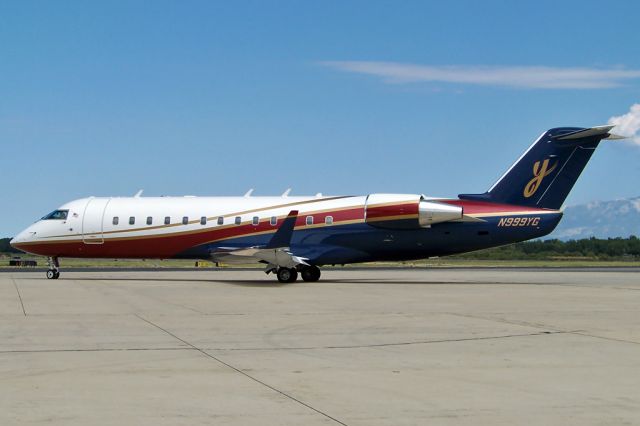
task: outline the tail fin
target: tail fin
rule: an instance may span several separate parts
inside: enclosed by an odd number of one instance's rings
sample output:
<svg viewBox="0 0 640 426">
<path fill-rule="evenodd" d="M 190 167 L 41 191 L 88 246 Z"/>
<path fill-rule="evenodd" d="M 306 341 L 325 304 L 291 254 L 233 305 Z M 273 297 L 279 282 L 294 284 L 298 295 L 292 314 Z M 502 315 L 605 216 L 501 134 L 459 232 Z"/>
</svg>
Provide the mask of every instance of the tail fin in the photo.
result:
<svg viewBox="0 0 640 426">
<path fill-rule="evenodd" d="M 459 194 L 460 199 L 479 200 L 543 208 L 559 209 L 602 139 L 618 139 L 622 138 L 608 132 L 615 126 L 600 126 L 591 128 L 556 128 L 546 131 L 507 171 L 485 194 Z"/>
</svg>

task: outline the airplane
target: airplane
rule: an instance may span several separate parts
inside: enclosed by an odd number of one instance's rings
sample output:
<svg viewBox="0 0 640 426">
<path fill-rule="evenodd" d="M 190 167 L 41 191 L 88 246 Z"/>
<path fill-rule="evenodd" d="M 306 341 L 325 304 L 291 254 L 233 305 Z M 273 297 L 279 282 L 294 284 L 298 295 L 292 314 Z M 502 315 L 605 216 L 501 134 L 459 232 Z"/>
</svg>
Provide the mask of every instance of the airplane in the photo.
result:
<svg viewBox="0 0 640 426">
<path fill-rule="evenodd" d="M 588 128 L 564 127 L 546 130 L 498 180 L 488 191 L 480 194 L 461 194 L 455 199 L 436 198 L 418 194 L 372 194 L 360 196 L 289 196 L 289 190 L 280 197 L 256 197 L 249 192 L 241 197 L 142 197 L 141 192 L 132 197 L 92 197 L 75 200 L 61 206 L 27 228 L 10 241 L 11 246 L 26 252 L 49 257 L 48 279 L 57 279 L 60 275 L 59 259 L 64 257 L 83 258 L 202 259 L 231 264 L 263 263 L 267 274 L 274 273 L 282 284 L 294 282 L 300 274 L 304 281 L 312 282 L 320 280 L 320 266 L 366 262 L 414 260 L 466 252 L 542 237 L 552 232 L 562 218 L 562 204 L 601 141 L 624 138 L 610 133 L 613 125 Z"/>
</svg>

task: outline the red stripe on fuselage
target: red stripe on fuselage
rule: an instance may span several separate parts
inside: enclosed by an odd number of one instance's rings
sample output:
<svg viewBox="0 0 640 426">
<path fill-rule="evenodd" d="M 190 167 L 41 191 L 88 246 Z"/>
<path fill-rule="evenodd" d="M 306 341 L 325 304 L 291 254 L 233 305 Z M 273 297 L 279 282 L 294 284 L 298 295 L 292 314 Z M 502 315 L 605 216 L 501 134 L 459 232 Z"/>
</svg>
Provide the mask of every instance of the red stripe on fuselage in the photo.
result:
<svg viewBox="0 0 640 426">
<path fill-rule="evenodd" d="M 272 226 L 267 218 L 255 226 L 250 223 L 220 227 L 152 235 L 105 238 L 103 244 L 85 244 L 82 240 L 37 242 L 21 244 L 15 246 L 27 252 L 48 256 L 100 258 L 170 258 L 189 249 L 203 244 L 264 233 L 274 233 L 282 222 L 281 217 L 276 226 Z M 302 215 L 297 218 L 296 230 L 307 229 L 330 229 L 330 225 L 323 228 L 326 216 L 333 216 L 333 226 L 364 220 L 364 206 L 335 210 L 326 210 Z M 507 214 L 511 212 L 544 212 L 549 210 L 471 200 L 443 199 L 435 201 L 463 207 L 465 215 Z M 410 218 L 418 214 L 419 203 L 402 203 L 367 207 L 367 220 L 383 220 L 387 217 L 397 221 L 401 215 Z M 306 226 L 306 216 L 312 216 L 314 225 Z"/>
<path fill-rule="evenodd" d="M 86 244 L 81 241 L 51 241 L 44 243 L 31 243 L 15 245 L 20 249 L 35 254 L 47 256 L 101 258 L 170 258 L 193 247 L 212 242 L 265 233 L 273 233 L 277 230 L 283 219 L 279 219 L 277 225 L 271 226 L 269 219 L 264 219 L 257 226 L 250 223 L 220 227 L 210 228 L 206 230 L 119 238 L 105 238 L 103 244 Z M 308 228 L 313 229 L 313 226 L 306 227 L 306 216 L 314 216 L 314 224 L 323 226 L 326 216 L 333 216 L 333 226 L 346 222 L 364 220 L 364 210 L 362 206 L 354 208 L 332 211 L 325 211 L 297 217 L 296 228 L 300 230 Z"/>
<path fill-rule="evenodd" d="M 374 221 L 383 219 L 387 217 L 408 216 L 414 216 L 418 214 L 419 208 L 419 202 L 413 202 L 409 203 L 394 204 L 375 206 L 368 206 L 366 211 L 367 221 Z"/>
</svg>

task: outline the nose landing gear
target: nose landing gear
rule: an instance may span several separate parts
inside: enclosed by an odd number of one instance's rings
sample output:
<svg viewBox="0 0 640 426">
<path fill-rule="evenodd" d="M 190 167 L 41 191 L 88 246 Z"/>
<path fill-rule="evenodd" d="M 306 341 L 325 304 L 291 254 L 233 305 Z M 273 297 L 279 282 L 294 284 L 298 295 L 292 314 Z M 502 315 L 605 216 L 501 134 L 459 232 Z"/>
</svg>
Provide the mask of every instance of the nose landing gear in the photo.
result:
<svg viewBox="0 0 640 426">
<path fill-rule="evenodd" d="M 49 268 L 46 273 L 47 280 L 48 279 L 58 279 L 60 275 L 59 266 L 59 262 L 57 257 L 52 257 L 48 258 L 48 264 Z"/>
</svg>

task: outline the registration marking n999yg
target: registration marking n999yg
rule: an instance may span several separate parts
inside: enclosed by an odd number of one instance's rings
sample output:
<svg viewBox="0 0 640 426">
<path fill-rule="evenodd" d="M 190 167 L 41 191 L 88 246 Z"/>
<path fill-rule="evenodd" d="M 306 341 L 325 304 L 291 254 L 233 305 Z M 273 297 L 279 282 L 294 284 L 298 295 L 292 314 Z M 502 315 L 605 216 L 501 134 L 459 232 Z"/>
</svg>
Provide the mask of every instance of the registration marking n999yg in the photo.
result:
<svg viewBox="0 0 640 426">
<path fill-rule="evenodd" d="M 498 227 L 521 227 L 534 226 L 538 226 L 540 221 L 540 217 L 502 217 L 498 223 Z"/>
</svg>

